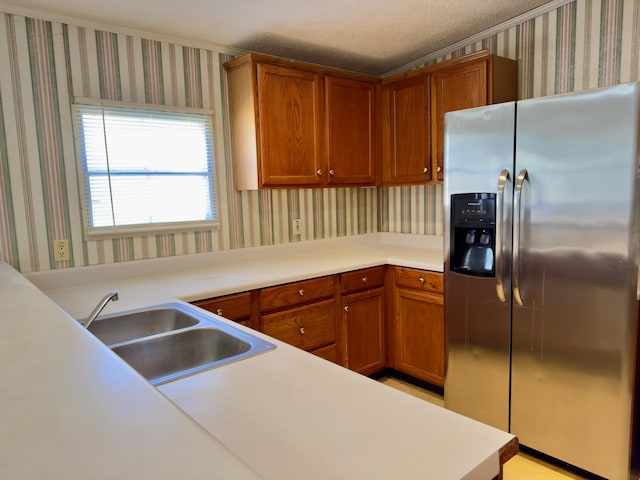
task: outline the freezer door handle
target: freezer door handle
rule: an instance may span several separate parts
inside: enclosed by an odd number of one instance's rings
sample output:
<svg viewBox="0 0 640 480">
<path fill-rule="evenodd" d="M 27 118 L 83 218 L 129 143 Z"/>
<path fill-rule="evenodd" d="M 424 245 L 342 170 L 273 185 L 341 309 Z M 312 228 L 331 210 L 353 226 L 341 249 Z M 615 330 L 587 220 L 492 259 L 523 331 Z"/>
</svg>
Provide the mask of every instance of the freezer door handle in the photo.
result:
<svg viewBox="0 0 640 480">
<path fill-rule="evenodd" d="M 519 306 L 524 306 L 524 300 L 521 293 L 519 280 L 520 266 L 520 246 L 521 224 L 522 190 L 525 182 L 529 182 L 528 171 L 523 168 L 519 173 L 516 180 L 514 191 L 514 199 L 513 252 L 513 283 L 512 287 L 514 299 Z"/>
<path fill-rule="evenodd" d="M 495 258 L 496 282 L 496 291 L 499 301 L 503 303 L 507 302 L 506 294 L 503 281 L 504 265 L 503 246 L 504 248 L 504 209 L 505 187 L 507 183 L 511 181 L 509 169 L 503 169 L 500 174 L 497 188 L 496 205 L 497 214 L 496 229 Z"/>
</svg>

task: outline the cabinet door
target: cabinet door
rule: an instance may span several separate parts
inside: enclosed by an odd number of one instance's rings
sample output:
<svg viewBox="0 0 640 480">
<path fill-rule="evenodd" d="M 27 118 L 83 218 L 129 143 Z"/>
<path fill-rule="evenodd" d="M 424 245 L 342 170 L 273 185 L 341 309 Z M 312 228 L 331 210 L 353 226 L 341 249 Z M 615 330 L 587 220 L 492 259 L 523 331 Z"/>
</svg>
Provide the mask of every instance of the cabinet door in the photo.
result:
<svg viewBox="0 0 640 480">
<path fill-rule="evenodd" d="M 375 85 L 370 83 L 335 77 L 327 76 L 325 80 L 326 115 L 328 183 L 338 185 L 375 184 L 374 147 L 373 137 L 374 127 L 374 97 Z"/>
<path fill-rule="evenodd" d="M 432 167 L 435 171 L 434 179 L 443 181 L 444 123 L 444 116 L 446 112 L 487 105 L 488 101 L 487 92 L 488 64 L 487 60 L 482 60 L 438 71 L 432 74 L 432 96 L 431 109 L 433 128 L 433 138 Z"/>
<path fill-rule="evenodd" d="M 346 345 L 345 366 L 350 369 L 363 374 L 370 374 L 381 370 L 385 367 L 384 328 L 384 313 L 383 288 L 343 296 L 342 300 L 343 312 L 343 327 L 346 332 Z"/>
<path fill-rule="evenodd" d="M 421 75 L 398 81 L 386 85 L 383 90 L 382 114 L 383 130 L 382 138 L 384 183 L 389 185 L 398 184 L 409 184 L 424 183 L 431 180 L 430 141 L 430 84 L 428 75 Z"/>
<path fill-rule="evenodd" d="M 442 295 L 396 287 L 395 304 L 395 369 L 439 386 L 444 386 L 444 312 Z"/>
<path fill-rule="evenodd" d="M 323 125 L 322 76 L 314 73 L 270 64 L 257 64 L 257 95 L 259 118 L 258 129 L 260 181 L 263 186 L 311 185 L 320 185 L 323 181 L 323 147 L 322 143 Z"/>
</svg>

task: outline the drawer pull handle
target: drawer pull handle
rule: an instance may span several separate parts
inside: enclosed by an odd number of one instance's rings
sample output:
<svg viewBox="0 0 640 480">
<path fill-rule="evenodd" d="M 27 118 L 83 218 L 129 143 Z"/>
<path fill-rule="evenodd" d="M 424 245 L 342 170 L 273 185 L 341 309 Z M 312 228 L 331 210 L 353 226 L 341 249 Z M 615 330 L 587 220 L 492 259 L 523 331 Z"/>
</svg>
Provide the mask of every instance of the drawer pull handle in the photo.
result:
<svg viewBox="0 0 640 480">
<path fill-rule="evenodd" d="M 419 280 L 420 284 L 423 285 L 424 285 L 425 281 L 426 280 L 422 277 L 420 277 Z"/>
<path fill-rule="evenodd" d="M 318 169 L 316 173 L 318 176 L 322 176 L 323 175 L 323 171 L 320 169 Z"/>
<path fill-rule="evenodd" d="M 424 167 L 423 169 L 423 173 L 425 174 L 428 173 L 429 169 L 428 167 Z"/>
<path fill-rule="evenodd" d="M 363 283 L 366 284 L 368 280 L 368 279 L 367 277 L 363 277 L 362 280 Z"/>
<path fill-rule="evenodd" d="M 224 311 L 220 308 L 219 307 L 216 311 L 217 315 L 222 316 L 223 312 Z"/>
<path fill-rule="evenodd" d="M 303 291 L 305 290 L 301 289 L 299 291 L 299 295 L 302 296 L 303 296 L 305 292 Z"/>
<path fill-rule="evenodd" d="M 301 327 L 300 329 L 300 333 L 303 334 L 305 333 L 305 331 L 304 327 Z"/>
<path fill-rule="evenodd" d="M 345 312 L 348 312 L 349 310 L 349 306 L 345 306 L 344 308 Z"/>
</svg>

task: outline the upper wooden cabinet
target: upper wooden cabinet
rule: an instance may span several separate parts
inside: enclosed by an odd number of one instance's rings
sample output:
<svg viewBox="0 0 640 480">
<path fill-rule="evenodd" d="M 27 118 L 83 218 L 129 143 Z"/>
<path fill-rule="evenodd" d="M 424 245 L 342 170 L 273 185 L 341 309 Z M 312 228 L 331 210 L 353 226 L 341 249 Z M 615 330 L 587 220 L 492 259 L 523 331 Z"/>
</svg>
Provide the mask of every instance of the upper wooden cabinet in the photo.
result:
<svg viewBox="0 0 640 480">
<path fill-rule="evenodd" d="M 261 55 L 249 54 L 224 64 L 227 71 L 232 149 L 236 189 L 240 190 L 264 188 L 375 185 L 376 173 L 374 158 L 374 125 L 375 85 L 380 81 L 374 78 Z"/>
<path fill-rule="evenodd" d="M 424 183 L 437 183 L 443 181 L 444 117 L 446 112 L 514 100 L 517 96 L 517 61 L 492 55 L 485 50 L 473 53 L 444 62 L 423 67 L 385 80 L 381 88 L 380 105 L 382 126 L 381 143 L 383 163 L 383 185 L 396 185 Z"/>
<path fill-rule="evenodd" d="M 374 148 L 374 116 L 375 84 L 368 82 L 330 76 L 325 76 L 326 123 L 325 127 L 326 135 L 327 160 L 328 172 L 327 183 L 331 185 L 374 185 L 376 181 L 376 174 Z"/>
<path fill-rule="evenodd" d="M 318 74 L 270 64 L 256 64 L 257 78 L 258 131 L 259 177 L 263 186 L 288 185 L 320 185 L 322 179 L 321 172 L 323 165 L 322 136 L 323 129 L 322 118 L 318 113 L 322 107 L 322 77 Z"/>
<path fill-rule="evenodd" d="M 432 74 L 432 93 L 431 112 L 433 141 L 432 146 L 432 163 L 435 169 L 435 180 L 442 181 L 444 168 L 444 117 L 447 112 L 516 100 L 517 96 L 517 61 L 492 55 L 473 55 L 467 56 L 463 63 L 436 70 Z"/>
<path fill-rule="evenodd" d="M 423 183 L 431 180 L 430 123 L 430 77 L 425 74 L 399 80 L 385 85 L 381 88 L 380 101 L 381 135 L 383 170 L 383 184 L 404 184 Z"/>
<path fill-rule="evenodd" d="M 226 63 L 228 85 L 232 156 L 236 190 L 264 188 L 354 186 L 422 184 L 443 181 L 444 115 L 449 111 L 515 100 L 517 93 L 517 61 L 488 54 L 487 49 L 417 69 L 381 81 L 376 78 L 264 55 L 248 54 Z"/>
</svg>

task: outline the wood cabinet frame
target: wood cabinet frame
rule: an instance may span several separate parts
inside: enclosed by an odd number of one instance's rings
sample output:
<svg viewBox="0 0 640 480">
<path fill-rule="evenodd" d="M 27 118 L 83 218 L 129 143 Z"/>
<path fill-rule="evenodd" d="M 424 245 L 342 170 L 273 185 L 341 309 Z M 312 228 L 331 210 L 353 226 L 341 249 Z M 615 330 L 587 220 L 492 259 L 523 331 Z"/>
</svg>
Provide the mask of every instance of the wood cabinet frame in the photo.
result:
<svg viewBox="0 0 640 480">
<path fill-rule="evenodd" d="M 444 116 L 448 111 L 517 100 L 517 61 L 489 54 L 488 49 L 473 53 L 423 67 L 384 79 L 380 87 L 380 129 L 383 185 L 403 185 L 423 183 L 439 183 L 443 182 Z M 429 101 L 425 103 L 427 112 L 407 102 L 400 111 L 393 95 L 397 89 L 413 85 L 414 89 L 422 82 L 428 83 Z M 411 128 L 413 115 L 416 125 L 423 125 L 427 118 L 428 126 L 419 128 L 426 130 L 413 133 L 404 140 L 402 128 Z M 430 170 L 419 177 L 415 157 L 430 156 L 424 163 Z M 412 171 L 414 175 L 397 175 L 405 170 Z M 405 168 L 397 166 L 401 162 L 406 162 Z M 408 152 L 403 155 L 398 153 L 403 151 Z"/>
<path fill-rule="evenodd" d="M 373 374 L 391 368 L 442 388 L 445 349 L 444 340 L 442 273 L 386 265 L 305 280 L 194 302 L 197 306 L 216 313 L 218 308 L 226 309 L 230 319 L 264 332 L 283 331 L 281 339 L 308 350 L 321 357 L 366 375 Z M 305 327 L 302 323 L 298 324 L 297 315 L 302 315 L 300 322 L 307 322 L 318 336 L 307 341 L 294 334 L 293 327 Z M 403 302 L 416 302 L 413 311 L 421 311 L 420 315 L 404 321 Z M 406 331 L 419 321 L 424 325 L 411 333 Z M 275 326 L 265 329 L 265 321 L 280 322 Z M 407 333 L 415 342 L 405 342 Z M 345 312 L 345 306 L 350 306 L 350 312 Z M 317 324 L 328 319 L 328 324 Z M 424 346 L 429 351 L 419 352 Z M 250 314 L 248 322 L 246 316 L 248 310 Z"/>
<path fill-rule="evenodd" d="M 375 104 L 376 86 L 381 80 L 374 77 L 258 54 L 247 54 L 226 63 L 231 137 L 231 154 L 234 167 L 234 182 L 237 190 L 250 190 L 262 188 L 289 188 L 343 186 L 373 186 L 379 183 L 378 171 L 375 152 L 376 112 Z"/>
</svg>

